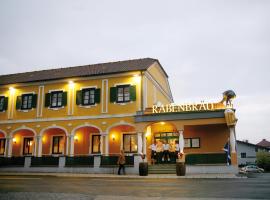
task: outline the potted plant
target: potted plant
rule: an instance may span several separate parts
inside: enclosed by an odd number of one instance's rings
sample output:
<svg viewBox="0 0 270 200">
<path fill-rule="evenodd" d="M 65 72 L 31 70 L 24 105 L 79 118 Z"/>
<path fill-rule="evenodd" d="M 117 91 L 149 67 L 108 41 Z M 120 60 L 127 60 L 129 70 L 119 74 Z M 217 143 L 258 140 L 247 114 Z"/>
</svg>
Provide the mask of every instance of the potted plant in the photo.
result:
<svg viewBox="0 0 270 200">
<path fill-rule="evenodd" d="M 148 163 L 146 162 L 144 162 L 146 156 L 144 155 L 146 154 L 140 154 L 141 158 L 142 158 L 143 162 L 140 162 L 139 165 L 139 175 L 142 176 L 147 176 L 148 174 Z"/>
<path fill-rule="evenodd" d="M 184 153 L 180 152 L 182 153 L 179 152 L 177 156 L 178 156 L 178 158 L 176 164 L 176 172 L 177 176 L 185 176 L 186 172 L 185 157 Z"/>
</svg>

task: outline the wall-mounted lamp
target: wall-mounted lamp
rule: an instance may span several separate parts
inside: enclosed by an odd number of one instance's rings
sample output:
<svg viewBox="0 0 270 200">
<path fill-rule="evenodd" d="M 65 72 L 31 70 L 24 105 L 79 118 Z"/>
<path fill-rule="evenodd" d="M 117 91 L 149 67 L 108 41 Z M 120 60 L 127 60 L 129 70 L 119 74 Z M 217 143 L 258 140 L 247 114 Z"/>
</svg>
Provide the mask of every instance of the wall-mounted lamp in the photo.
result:
<svg viewBox="0 0 270 200">
<path fill-rule="evenodd" d="M 33 142 L 31 140 L 29 143 L 29 146 L 32 146 Z"/>
<path fill-rule="evenodd" d="M 115 141 L 115 135 L 113 133 L 112 138 L 112 140 Z"/>
<path fill-rule="evenodd" d="M 137 74 L 136 74 L 134 74 L 133 77 L 134 82 L 138 84 L 139 82 L 140 84 L 141 76 Z"/>
<path fill-rule="evenodd" d="M 160 122 L 161 125 L 164 125 L 166 123 L 164 122 Z"/>
<path fill-rule="evenodd" d="M 12 139 L 13 143 L 17 144 L 16 143 L 16 138 L 14 138 Z"/>
<path fill-rule="evenodd" d="M 73 81 L 69 81 L 69 86 L 70 88 L 74 88 L 75 83 Z"/>
<path fill-rule="evenodd" d="M 78 136 L 76 135 L 75 134 L 74 139 L 77 143 L 78 141 Z"/>
<path fill-rule="evenodd" d="M 10 94 L 12 94 L 13 95 L 15 91 L 15 88 L 11 87 L 9 87 Z"/>
</svg>

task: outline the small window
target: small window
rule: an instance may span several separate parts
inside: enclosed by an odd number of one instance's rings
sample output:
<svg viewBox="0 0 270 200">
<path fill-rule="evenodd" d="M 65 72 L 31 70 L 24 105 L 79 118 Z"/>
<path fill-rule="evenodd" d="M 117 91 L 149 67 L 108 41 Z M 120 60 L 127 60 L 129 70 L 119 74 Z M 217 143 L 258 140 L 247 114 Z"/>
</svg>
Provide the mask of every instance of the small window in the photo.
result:
<svg viewBox="0 0 270 200">
<path fill-rule="evenodd" d="M 63 154 L 64 150 L 64 136 L 53 136 L 52 147 L 52 154 Z"/>
<path fill-rule="evenodd" d="M 4 107 L 5 97 L 4 96 L 0 96 L 0 112 L 4 111 Z"/>
<path fill-rule="evenodd" d="M 88 89 L 83 89 L 82 92 L 82 105 L 94 105 L 95 103 L 95 88 L 90 88 Z"/>
<path fill-rule="evenodd" d="M 123 148 L 124 152 L 129 153 L 136 153 L 138 149 L 137 139 L 137 135 L 135 134 L 124 134 L 123 137 Z"/>
<path fill-rule="evenodd" d="M 3 139 L 0 139 L 0 155 L 4 155 L 5 149 L 5 141 L 7 140 Z"/>
<path fill-rule="evenodd" d="M 189 148 L 191 147 L 191 139 L 187 138 L 185 138 L 184 141 L 185 145 L 184 143 L 184 147 Z"/>
<path fill-rule="evenodd" d="M 25 110 L 32 109 L 33 101 L 33 94 L 24 94 L 23 93 L 22 98 L 21 110 Z"/>
<path fill-rule="evenodd" d="M 186 138 L 184 139 L 185 141 L 185 148 L 200 148 L 200 138 Z"/>
<path fill-rule="evenodd" d="M 54 91 L 56 92 L 51 92 L 51 106 L 49 106 L 53 108 L 62 107 L 62 101 L 63 95 L 63 91 Z"/>
<path fill-rule="evenodd" d="M 24 138 L 23 149 L 23 155 L 31 155 L 33 151 L 33 138 Z"/>
<path fill-rule="evenodd" d="M 92 153 L 94 154 L 102 152 L 100 150 L 100 135 L 92 135 Z"/>
<path fill-rule="evenodd" d="M 122 86 L 117 86 L 117 103 L 122 103 L 131 101 L 130 100 L 130 85 L 120 85 Z"/>
<path fill-rule="evenodd" d="M 246 158 L 246 153 L 244 152 L 241 153 L 241 158 Z"/>
</svg>

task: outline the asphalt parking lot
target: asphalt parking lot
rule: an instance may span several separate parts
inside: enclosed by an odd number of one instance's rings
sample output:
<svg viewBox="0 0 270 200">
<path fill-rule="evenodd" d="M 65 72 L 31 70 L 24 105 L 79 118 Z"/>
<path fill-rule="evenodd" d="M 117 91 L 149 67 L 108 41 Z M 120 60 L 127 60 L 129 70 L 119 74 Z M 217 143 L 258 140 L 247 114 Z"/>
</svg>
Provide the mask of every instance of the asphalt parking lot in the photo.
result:
<svg viewBox="0 0 270 200">
<path fill-rule="evenodd" d="M 163 179 L 159 178 L 147 179 L 125 178 L 106 178 L 66 177 L 44 176 L 18 176 L 4 175 L 0 176 L 0 199 L 72 199 L 129 199 L 187 199 L 199 198 L 212 199 L 237 199 L 241 198 L 246 199 L 270 199 L 270 176 L 269 172 L 254 178 L 241 179 Z"/>
</svg>

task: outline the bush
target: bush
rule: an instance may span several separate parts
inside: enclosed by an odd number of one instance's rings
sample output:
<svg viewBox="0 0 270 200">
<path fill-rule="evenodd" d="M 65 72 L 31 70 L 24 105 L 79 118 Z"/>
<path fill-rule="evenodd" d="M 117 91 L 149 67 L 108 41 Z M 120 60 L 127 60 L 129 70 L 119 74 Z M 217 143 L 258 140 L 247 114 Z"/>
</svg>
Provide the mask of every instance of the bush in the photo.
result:
<svg viewBox="0 0 270 200">
<path fill-rule="evenodd" d="M 257 160 L 256 158 L 256 164 L 259 165 L 257 166 L 262 168 L 266 171 L 270 171 L 270 153 L 268 152 L 258 152 L 256 156 Z"/>
</svg>

